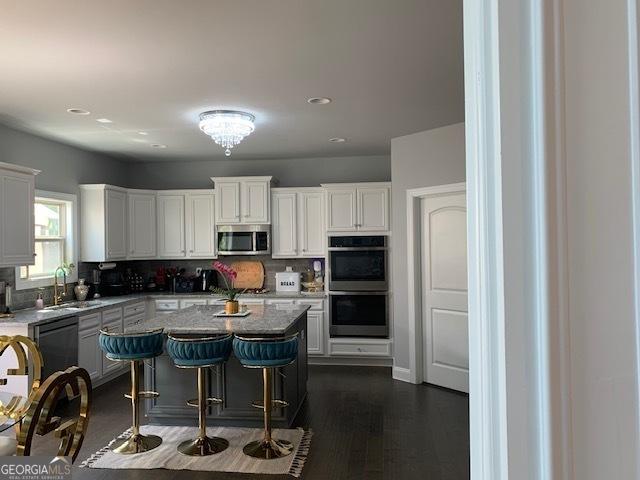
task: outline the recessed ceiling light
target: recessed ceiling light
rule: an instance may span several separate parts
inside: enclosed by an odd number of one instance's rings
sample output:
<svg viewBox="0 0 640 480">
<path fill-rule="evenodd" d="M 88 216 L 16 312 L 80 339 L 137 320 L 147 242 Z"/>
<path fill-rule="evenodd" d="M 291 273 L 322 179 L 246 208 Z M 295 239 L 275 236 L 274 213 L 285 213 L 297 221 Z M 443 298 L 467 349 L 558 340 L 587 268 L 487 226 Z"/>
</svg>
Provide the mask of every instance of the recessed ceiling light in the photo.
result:
<svg viewBox="0 0 640 480">
<path fill-rule="evenodd" d="M 331 103 L 332 99 L 327 97 L 312 97 L 307 99 L 308 104 L 319 105 L 323 105 Z"/>
<path fill-rule="evenodd" d="M 155 144 L 151 144 L 151 147 L 156 148 L 160 148 L 162 149 L 167 148 L 167 145 L 163 144 L 153 143 Z"/>
<path fill-rule="evenodd" d="M 329 142 L 336 143 L 341 143 L 346 142 L 346 139 L 341 137 L 336 137 L 329 139 Z"/>
<path fill-rule="evenodd" d="M 89 115 L 90 113 L 89 111 L 79 108 L 70 108 L 66 110 L 68 113 L 78 115 Z"/>
<path fill-rule="evenodd" d="M 138 135 L 142 135 L 144 136 L 148 135 L 148 132 L 140 131 L 136 133 L 140 134 Z"/>
<path fill-rule="evenodd" d="M 100 118 L 95 120 L 97 121 L 97 122 L 106 124 L 110 123 L 114 123 L 109 119 L 105 118 Z"/>
</svg>

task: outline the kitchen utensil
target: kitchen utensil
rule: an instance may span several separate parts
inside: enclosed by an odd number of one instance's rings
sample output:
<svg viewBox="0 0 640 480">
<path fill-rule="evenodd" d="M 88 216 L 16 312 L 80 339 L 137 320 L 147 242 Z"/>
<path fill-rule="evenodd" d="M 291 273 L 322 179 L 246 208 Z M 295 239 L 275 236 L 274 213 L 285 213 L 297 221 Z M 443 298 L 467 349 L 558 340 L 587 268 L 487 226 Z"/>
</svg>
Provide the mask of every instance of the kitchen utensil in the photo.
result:
<svg viewBox="0 0 640 480">
<path fill-rule="evenodd" d="M 263 288 L 265 275 L 264 265 L 259 261 L 239 261 L 230 263 L 230 267 L 237 272 L 237 276 L 234 282 L 234 288 L 243 289 L 259 289 Z"/>
</svg>

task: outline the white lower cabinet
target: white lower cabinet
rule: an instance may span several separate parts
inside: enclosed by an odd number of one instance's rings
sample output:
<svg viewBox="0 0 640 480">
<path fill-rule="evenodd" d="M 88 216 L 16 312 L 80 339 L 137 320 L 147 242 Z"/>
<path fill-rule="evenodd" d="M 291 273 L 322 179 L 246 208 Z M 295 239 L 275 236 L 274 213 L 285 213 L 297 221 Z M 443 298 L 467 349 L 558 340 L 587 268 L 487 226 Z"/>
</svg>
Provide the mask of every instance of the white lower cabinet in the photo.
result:
<svg viewBox="0 0 640 480">
<path fill-rule="evenodd" d="M 78 365 L 86 370 L 89 374 L 94 382 L 102 377 L 102 352 L 98 344 L 98 339 L 101 326 L 102 313 L 94 313 L 79 317 L 78 344 Z"/>
<path fill-rule="evenodd" d="M 121 333 L 123 332 L 123 319 L 122 308 L 116 308 L 114 309 L 106 310 L 102 312 L 102 329 L 110 332 Z M 102 376 L 104 377 L 113 373 L 119 371 L 123 368 L 124 364 L 123 362 L 117 362 L 107 359 L 103 353 L 102 358 Z"/>
<path fill-rule="evenodd" d="M 309 310 L 307 313 L 307 350 L 309 354 L 319 355 L 324 354 L 324 312 L 321 312 Z"/>
<path fill-rule="evenodd" d="M 358 357 L 362 356 L 371 357 L 390 357 L 392 353 L 391 350 L 391 343 L 389 340 L 363 339 L 331 339 L 329 343 L 330 347 L 329 353 L 333 356 L 351 356 Z"/>
<path fill-rule="evenodd" d="M 196 305 L 207 305 L 207 299 L 202 298 L 200 299 L 193 299 L 181 300 L 180 303 L 180 309 L 182 309 L 190 307 Z"/>
</svg>

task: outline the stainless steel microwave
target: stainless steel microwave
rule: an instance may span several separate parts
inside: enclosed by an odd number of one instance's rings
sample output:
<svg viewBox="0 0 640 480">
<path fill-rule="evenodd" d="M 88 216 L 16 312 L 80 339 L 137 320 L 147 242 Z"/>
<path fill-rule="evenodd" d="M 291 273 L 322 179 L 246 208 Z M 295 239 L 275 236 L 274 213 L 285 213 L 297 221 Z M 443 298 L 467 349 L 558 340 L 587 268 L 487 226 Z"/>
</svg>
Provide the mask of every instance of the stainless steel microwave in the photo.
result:
<svg viewBox="0 0 640 480">
<path fill-rule="evenodd" d="M 270 225 L 229 225 L 227 226 L 216 226 L 216 234 L 217 250 L 219 255 L 267 255 L 271 253 L 270 232 Z"/>
</svg>

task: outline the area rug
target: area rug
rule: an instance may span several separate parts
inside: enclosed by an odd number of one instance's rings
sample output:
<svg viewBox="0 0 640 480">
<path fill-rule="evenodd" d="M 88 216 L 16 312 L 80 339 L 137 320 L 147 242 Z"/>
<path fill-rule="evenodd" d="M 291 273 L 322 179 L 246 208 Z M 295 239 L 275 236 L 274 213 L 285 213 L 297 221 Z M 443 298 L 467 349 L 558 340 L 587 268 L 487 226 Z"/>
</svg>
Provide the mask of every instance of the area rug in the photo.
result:
<svg viewBox="0 0 640 480">
<path fill-rule="evenodd" d="M 260 439 L 264 433 L 261 429 L 226 427 L 211 427 L 207 429 L 207 435 L 225 438 L 229 441 L 229 447 L 223 452 L 205 457 L 191 457 L 179 453 L 176 448 L 184 440 L 195 438 L 198 431 L 197 427 L 153 426 L 141 426 L 141 433 L 157 435 L 163 438 L 163 443 L 152 451 L 131 455 L 119 455 L 110 450 L 118 440 L 126 438 L 130 433 L 129 429 L 81 464 L 80 467 L 104 469 L 159 469 L 228 472 L 263 474 L 288 474 L 298 478 L 301 474 L 303 467 L 309 452 L 312 432 L 301 429 L 275 429 L 272 437 L 291 441 L 295 446 L 293 454 L 283 458 L 268 460 L 260 460 L 249 457 L 242 452 L 243 446 L 251 441 Z"/>
</svg>

